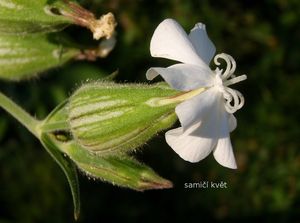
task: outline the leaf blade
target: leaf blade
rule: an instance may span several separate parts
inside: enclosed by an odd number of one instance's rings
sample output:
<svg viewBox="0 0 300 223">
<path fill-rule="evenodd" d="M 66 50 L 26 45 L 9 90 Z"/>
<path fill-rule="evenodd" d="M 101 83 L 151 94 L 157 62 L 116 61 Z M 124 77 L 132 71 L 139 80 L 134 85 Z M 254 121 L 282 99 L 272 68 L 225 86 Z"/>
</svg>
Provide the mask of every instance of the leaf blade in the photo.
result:
<svg viewBox="0 0 300 223">
<path fill-rule="evenodd" d="M 74 217 L 76 220 L 79 218 L 80 212 L 80 195 L 79 184 L 78 175 L 76 167 L 73 162 L 65 157 L 64 156 L 53 142 L 50 136 L 46 134 L 42 134 L 41 137 L 41 141 L 43 145 L 47 151 L 51 156 L 58 164 L 61 168 L 65 174 L 67 178 L 71 191 L 73 200 L 74 210 Z"/>
</svg>

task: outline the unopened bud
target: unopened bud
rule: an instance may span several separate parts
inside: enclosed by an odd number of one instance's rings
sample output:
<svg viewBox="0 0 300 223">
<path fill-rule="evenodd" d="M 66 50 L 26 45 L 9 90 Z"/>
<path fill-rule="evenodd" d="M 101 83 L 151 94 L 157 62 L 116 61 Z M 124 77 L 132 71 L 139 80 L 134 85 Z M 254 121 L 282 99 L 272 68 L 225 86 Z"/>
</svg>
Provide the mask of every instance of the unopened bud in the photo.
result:
<svg viewBox="0 0 300 223">
<path fill-rule="evenodd" d="M 137 161 L 133 158 L 125 154 L 116 156 L 112 155 L 106 156 L 99 156 L 92 153 L 83 148 L 79 145 L 73 142 L 63 144 L 64 151 L 76 164 L 78 168 L 84 172 L 89 178 L 94 179 L 98 179 L 123 187 L 125 187 L 140 191 L 152 189 L 164 189 L 172 187 L 172 182 L 163 178 L 159 176 L 149 167 Z"/>
</svg>

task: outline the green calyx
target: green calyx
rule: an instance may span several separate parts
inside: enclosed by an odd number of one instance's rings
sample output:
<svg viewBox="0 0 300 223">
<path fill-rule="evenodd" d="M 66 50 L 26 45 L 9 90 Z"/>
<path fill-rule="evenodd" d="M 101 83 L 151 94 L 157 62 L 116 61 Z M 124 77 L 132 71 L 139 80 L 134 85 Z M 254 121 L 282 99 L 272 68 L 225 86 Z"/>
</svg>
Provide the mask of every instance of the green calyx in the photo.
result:
<svg viewBox="0 0 300 223">
<path fill-rule="evenodd" d="M 90 151 L 103 154 L 110 154 L 115 152 L 132 150 L 142 145 L 158 132 L 169 127 L 175 122 L 176 118 L 174 111 L 175 103 L 159 106 L 153 106 L 147 102 L 154 98 L 166 98 L 177 93 L 177 92 L 163 85 L 120 84 L 104 83 L 86 85 L 77 90 L 70 98 L 68 106 L 68 120 L 71 133 L 78 144 Z"/>
<path fill-rule="evenodd" d="M 29 78 L 36 75 L 41 72 L 55 67 L 60 66 L 80 54 L 80 50 L 65 44 L 60 36 L 54 34 L 50 35 L 43 34 L 41 35 L 32 35 L 24 37 L 20 36 L 0 35 L 0 63 L 1 67 L 0 74 L 0 79 L 11 80 L 19 80 Z"/>
<path fill-rule="evenodd" d="M 55 0 L 54 1 L 44 0 L 1 0 L 0 5 L 0 34 L 14 34 L 25 35 L 33 33 L 41 33 L 57 31 L 63 29 L 67 25 L 71 23 L 69 19 L 65 17 L 55 13 L 54 7 L 58 4 L 62 4 L 63 1 L 59 1 Z M 53 6 L 49 5 L 49 1 L 53 3 Z"/>
</svg>

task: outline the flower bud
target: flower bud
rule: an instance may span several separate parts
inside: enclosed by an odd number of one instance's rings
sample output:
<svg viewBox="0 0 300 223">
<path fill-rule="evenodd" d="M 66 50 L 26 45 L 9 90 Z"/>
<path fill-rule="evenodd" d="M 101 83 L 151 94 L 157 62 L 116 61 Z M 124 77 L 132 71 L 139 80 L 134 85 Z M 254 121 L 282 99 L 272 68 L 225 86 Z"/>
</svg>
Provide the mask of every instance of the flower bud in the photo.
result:
<svg viewBox="0 0 300 223">
<path fill-rule="evenodd" d="M 74 161 L 78 168 L 84 172 L 87 176 L 93 179 L 98 179 L 123 187 L 130 188 L 135 190 L 142 191 L 152 189 L 160 189 L 171 188 L 173 184 L 169 181 L 159 176 L 149 167 L 137 161 L 133 158 L 125 154 L 116 156 L 112 155 L 104 156 L 99 156 L 92 153 L 83 148 L 79 145 L 72 141 L 62 145 L 64 152 Z"/>
<path fill-rule="evenodd" d="M 102 154 L 110 154 L 132 150 L 142 145 L 154 135 L 158 132 L 171 126 L 176 120 L 176 116 L 174 112 L 175 103 L 169 103 L 160 105 L 153 103 L 154 100 L 158 101 L 175 95 L 178 92 L 162 84 L 153 85 L 131 84 L 118 84 L 103 82 L 104 83 L 89 84 L 80 88 L 71 96 L 67 107 L 68 121 L 70 131 L 76 142 L 84 148 L 90 151 Z"/>
</svg>

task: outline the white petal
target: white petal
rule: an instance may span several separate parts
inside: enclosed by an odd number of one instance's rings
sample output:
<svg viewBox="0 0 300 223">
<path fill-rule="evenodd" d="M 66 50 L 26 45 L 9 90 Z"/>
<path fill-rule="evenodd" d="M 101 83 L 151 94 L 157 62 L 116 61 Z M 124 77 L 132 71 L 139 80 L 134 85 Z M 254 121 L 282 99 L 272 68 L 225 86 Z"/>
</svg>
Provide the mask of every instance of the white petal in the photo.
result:
<svg viewBox="0 0 300 223">
<path fill-rule="evenodd" d="M 217 162 L 223 166 L 233 169 L 236 169 L 237 167 L 235 159 L 233 152 L 232 146 L 229 135 L 228 136 L 228 137 L 219 139 L 216 147 L 214 150 L 213 155 Z"/>
<path fill-rule="evenodd" d="M 224 106 L 220 108 L 220 114 L 221 116 L 219 133 L 220 137 L 218 140 L 218 142 L 213 154 L 217 162 L 223 166 L 234 169 L 238 168 L 237 167 L 235 159 L 233 152 L 232 145 L 230 140 L 229 131 L 228 114 L 225 110 Z"/>
<path fill-rule="evenodd" d="M 189 37 L 197 53 L 204 62 L 205 62 L 208 66 L 210 62 L 216 51 L 216 49 L 214 45 L 210 39 L 209 38 L 206 31 L 205 25 L 201 23 L 197 23 L 193 29 L 191 31 L 189 35 Z"/>
<path fill-rule="evenodd" d="M 190 162 L 197 162 L 203 159 L 209 155 L 213 149 L 216 144 L 217 140 L 218 139 L 210 138 L 206 138 L 190 135 L 190 131 L 194 131 L 199 129 L 199 123 L 184 132 L 182 127 L 170 130 L 165 134 L 166 141 L 173 150 L 183 159 Z"/>
<path fill-rule="evenodd" d="M 205 87 L 213 85 L 213 74 L 211 70 L 200 67 L 195 65 L 187 64 L 176 64 L 166 68 L 151 68 L 147 71 L 146 76 L 148 80 L 152 80 L 154 78 L 159 74 L 163 77 L 166 82 L 173 88 L 178 90 L 187 91 L 199 88 L 200 87 Z"/>
<path fill-rule="evenodd" d="M 228 118 L 229 130 L 231 133 L 237 126 L 237 121 L 233 114 L 229 114 Z"/>
<path fill-rule="evenodd" d="M 171 19 L 166 19 L 158 25 L 152 37 L 150 45 L 150 52 L 153 57 L 160 57 L 178 61 L 185 63 L 190 64 L 198 65 L 203 67 L 207 67 L 206 63 L 202 61 L 200 57 L 197 54 L 185 31 L 183 29 L 175 20 Z"/>
<path fill-rule="evenodd" d="M 205 133 L 209 138 L 213 132 L 218 137 L 219 129 L 218 131 L 219 123 L 218 125 L 219 117 L 219 112 L 218 110 L 220 105 L 218 104 L 222 103 L 222 96 L 219 92 L 212 88 L 211 88 L 190 99 L 185 101 L 177 106 L 175 110 L 180 122 L 184 129 L 188 128 L 192 125 L 196 123 L 201 121 L 203 126 L 203 123 L 208 123 L 200 128 L 206 128 L 202 130 L 209 131 Z"/>
</svg>

